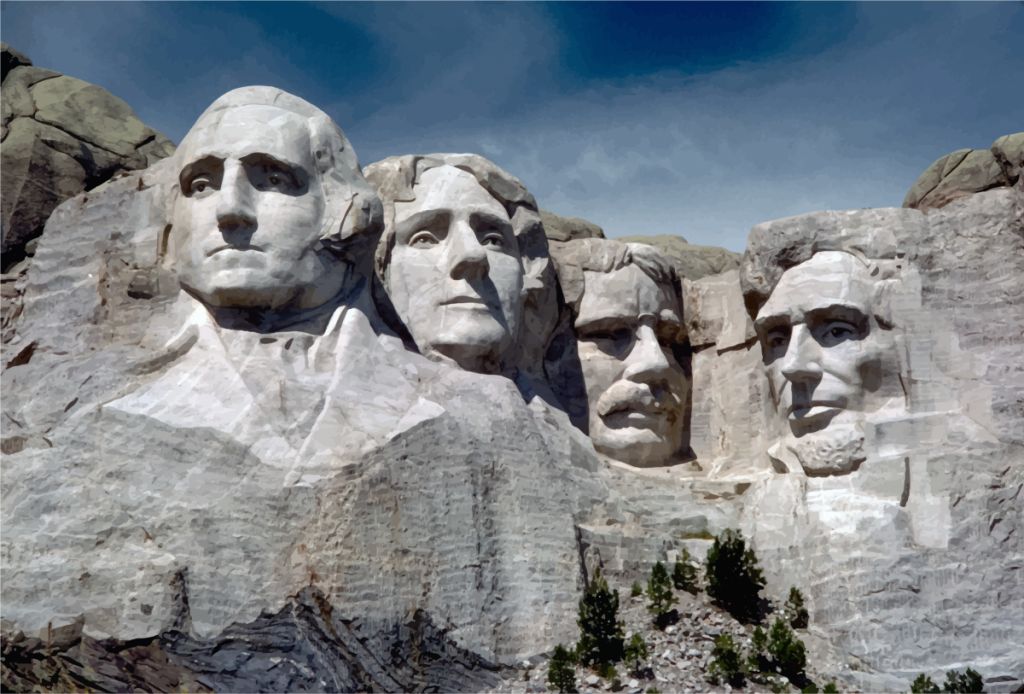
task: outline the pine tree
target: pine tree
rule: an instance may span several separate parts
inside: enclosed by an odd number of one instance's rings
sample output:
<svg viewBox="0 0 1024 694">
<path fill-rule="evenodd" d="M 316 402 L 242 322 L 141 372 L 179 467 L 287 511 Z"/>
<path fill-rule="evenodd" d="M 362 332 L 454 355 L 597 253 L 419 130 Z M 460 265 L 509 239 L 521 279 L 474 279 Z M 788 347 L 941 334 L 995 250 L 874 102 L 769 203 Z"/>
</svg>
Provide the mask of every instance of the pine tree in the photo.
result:
<svg viewBox="0 0 1024 694">
<path fill-rule="evenodd" d="M 789 593 L 789 597 L 785 605 L 785 610 L 790 619 L 790 625 L 795 629 L 806 629 L 809 622 L 809 615 L 807 610 L 804 605 L 802 593 L 794 585 Z"/>
<path fill-rule="evenodd" d="M 627 664 L 633 664 L 633 672 L 638 672 L 642 662 L 649 657 L 649 652 L 646 644 L 643 638 L 638 633 L 633 635 L 630 641 L 626 646 L 625 651 L 625 657 Z"/>
<path fill-rule="evenodd" d="M 578 622 L 581 634 L 576 651 L 581 665 L 586 666 L 593 664 L 610 664 L 622 659 L 624 652 L 623 622 L 617 620 L 619 601 L 618 591 L 612 592 L 608 589 L 607 581 L 602 578 L 598 568 L 593 580 L 579 603 Z"/>
<path fill-rule="evenodd" d="M 707 586 L 707 594 L 742 622 L 759 622 L 761 614 L 759 592 L 764 587 L 765 582 L 754 551 L 747 548 L 741 532 L 726 529 L 716 538 L 708 552 L 706 564 Z"/>
<path fill-rule="evenodd" d="M 561 693 L 575 694 L 579 691 L 575 688 L 575 671 L 572 665 L 575 659 L 573 653 L 560 644 L 555 647 L 552 657 L 549 662 L 549 668 L 547 678 L 550 689 L 556 689 Z"/>
<path fill-rule="evenodd" d="M 654 566 L 647 584 L 646 594 L 649 601 L 647 608 L 648 612 L 655 615 L 654 621 L 657 626 L 662 629 L 667 625 L 667 619 L 672 606 L 678 602 L 673 593 L 668 574 L 663 564 L 659 561 Z"/>
<path fill-rule="evenodd" d="M 691 558 L 687 549 L 684 548 L 681 560 L 675 563 L 672 579 L 674 586 L 677 590 L 684 590 L 694 595 L 699 591 L 697 584 L 697 570 L 695 566 L 690 563 Z"/>
</svg>

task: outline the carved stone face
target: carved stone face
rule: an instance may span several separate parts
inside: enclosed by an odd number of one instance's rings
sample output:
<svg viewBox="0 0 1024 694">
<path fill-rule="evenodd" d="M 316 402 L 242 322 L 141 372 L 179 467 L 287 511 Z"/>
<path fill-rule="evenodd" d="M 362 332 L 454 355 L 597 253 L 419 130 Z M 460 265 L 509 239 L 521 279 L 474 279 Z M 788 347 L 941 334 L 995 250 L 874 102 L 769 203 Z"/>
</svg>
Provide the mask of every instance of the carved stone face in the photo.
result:
<svg viewBox="0 0 1024 694">
<path fill-rule="evenodd" d="M 672 288 L 658 284 L 634 264 L 609 273 L 584 271 L 585 288 L 575 326 L 579 344 L 578 348 L 589 404 L 589 433 L 597 449 L 612 458 L 638 466 L 653 467 L 666 464 L 681 446 L 686 398 L 689 386 L 684 373 L 671 348 L 679 343 L 683 328 L 679 302 Z"/>
<path fill-rule="evenodd" d="M 172 243 L 175 265 L 182 286 L 211 306 L 247 308 L 312 307 L 324 303 L 339 291 L 344 278 L 331 255 L 319 247 L 325 204 L 311 149 L 307 121 L 293 113 L 271 106 L 245 106 L 229 110 L 215 127 L 194 127 L 186 137 L 179 152 L 183 164 L 178 176 L 182 195 L 175 209 Z"/>
<path fill-rule="evenodd" d="M 449 165 L 426 170 L 415 186 L 416 201 L 395 203 L 395 243 L 388 267 L 388 291 L 397 313 L 424 354 L 437 353 L 457 362 L 464 369 L 477 372 L 497 372 L 501 357 L 512 347 L 517 336 L 522 305 L 523 265 L 511 222 L 503 206 L 477 183 L 472 175 Z"/>
<path fill-rule="evenodd" d="M 761 341 L 768 375 L 779 414 L 787 420 L 794 435 L 798 437 L 825 429 L 838 417 L 837 424 L 849 419 L 844 413 L 873 412 L 884 404 L 882 389 L 885 355 L 892 347 L 892 340 L 878 324 L 873 307 L 876 284 L 867 267 L 852 255 L 840 252 L 822 252 L 803 263 L 786 271 L 767 302 L 758 313 L 756 327 Z"/>
</svg>

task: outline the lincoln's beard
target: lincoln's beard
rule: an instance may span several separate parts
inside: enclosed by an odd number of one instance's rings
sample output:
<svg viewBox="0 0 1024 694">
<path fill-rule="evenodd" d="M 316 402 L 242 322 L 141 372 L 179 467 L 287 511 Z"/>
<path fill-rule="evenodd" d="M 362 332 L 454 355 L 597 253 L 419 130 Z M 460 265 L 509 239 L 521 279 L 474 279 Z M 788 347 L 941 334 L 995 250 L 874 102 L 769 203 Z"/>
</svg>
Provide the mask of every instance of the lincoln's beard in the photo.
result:
<svg viewBox="0 0 1024 694">
<path fill-rule="evenodd" d="M 864 414 L 846 411 L 840 414 L 825 428 L 805 434 L 799 437 L 788 437 L 784 444 L 798 459 L 807 476 L 813 477 L 848 474 L 856 470 L 866 457 L 864 450 Z"/>
</svg>

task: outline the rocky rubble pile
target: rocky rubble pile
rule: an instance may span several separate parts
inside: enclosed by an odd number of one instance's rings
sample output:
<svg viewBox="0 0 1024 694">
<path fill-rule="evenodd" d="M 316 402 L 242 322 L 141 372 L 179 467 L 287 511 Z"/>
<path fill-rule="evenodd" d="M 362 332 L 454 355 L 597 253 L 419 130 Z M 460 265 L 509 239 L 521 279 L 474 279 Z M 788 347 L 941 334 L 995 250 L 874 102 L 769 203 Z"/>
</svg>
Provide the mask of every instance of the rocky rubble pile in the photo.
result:
<svg viewBox="0 0 1024 694">
<path fill-rule="evenodd" d="M 622 662 L 615 665 L 618 676 L 610 679 L 602 678 L 594 671 L 576 666 L 576 688 L 583 694 L 597 694 L 601 692 L 622 692 L 626 694 L 638 694 L 655 689 L 661 692 L 695 693 L 732 690 L 728 684 L 715 684 L 708 681 L 708 669 L 714 658 L 715 639 L 724 634 L 732 636 L 738 647 L 748 648 L 756 625 L 743 625 L 715 604 L 702 592 L 695 596 L 676 590 L 678 621 L 661 631 L 653 624 L 645 596 L 629 598 L 630 588 L 627 584 L 609 586 L 618 590 L 621 598 L 619 617 L 624 621 L 626 642 L 635 634 L 640 634 L 647 645 L 650 656 L 637 672 Z M 537 694 L 548 691 L 548 658 L 537 658 L 521 663 L 517 679 L 507 679 L 502 686 L 493 691 L 504 694 Z M 796 636 L 806 642 L 812 653 L 808 660 L 807 676 L 821 687 L 830 680 L 819 672 L 836 668 L 827 652 L 813 647 L 818 638 L 804 630 L 796 630 Z M 773 692 L 769 687 L 748 680 L 742 691 L 758 694 Z M 837 689 L 841 692 L 857 692 L 837 681 Z M 786 691 L 795 692 L 797 688 L 790 686 Z"/>
</svg>

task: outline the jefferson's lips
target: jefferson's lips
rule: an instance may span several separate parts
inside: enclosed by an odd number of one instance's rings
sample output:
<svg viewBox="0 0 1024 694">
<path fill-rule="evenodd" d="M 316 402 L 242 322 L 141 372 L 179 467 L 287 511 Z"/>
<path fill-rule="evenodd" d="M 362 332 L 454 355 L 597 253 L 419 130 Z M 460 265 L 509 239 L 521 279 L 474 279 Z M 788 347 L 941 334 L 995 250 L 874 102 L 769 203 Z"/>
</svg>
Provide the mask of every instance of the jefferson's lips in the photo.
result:
<svg viewBox="0 0 1024 694">
<path fill-rule="evenodd" d="M 245 244 L 229 244 L 217 247 L 207 252 L 205 257 L 210 257 L 218 252 L 226 250 L 254 251 L 263 252 L 263 249 L 257 246 Z"/>
<path fill-rule="evenodd" d="M 442 305 L 465 304 L 471 304 L 489 306 L 488 302 L 480 297 L 464 295 L 450 298 L 442 302 Z"/>
</svg>

